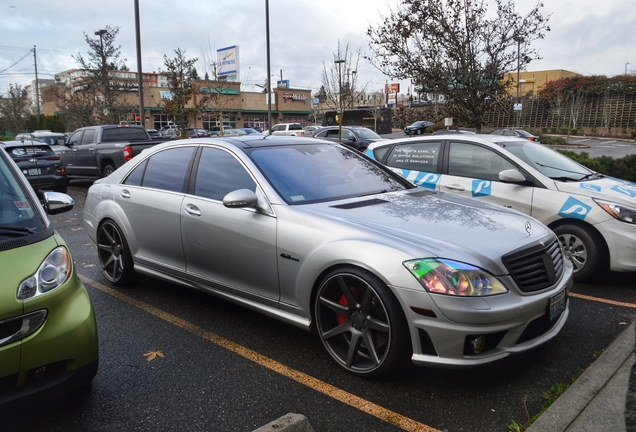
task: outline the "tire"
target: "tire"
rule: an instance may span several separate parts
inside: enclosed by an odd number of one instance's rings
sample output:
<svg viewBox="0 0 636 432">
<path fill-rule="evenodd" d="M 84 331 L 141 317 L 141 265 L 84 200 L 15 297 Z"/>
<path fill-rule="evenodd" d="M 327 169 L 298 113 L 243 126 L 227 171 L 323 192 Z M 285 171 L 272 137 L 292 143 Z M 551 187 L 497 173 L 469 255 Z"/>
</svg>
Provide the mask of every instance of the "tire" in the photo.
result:
<svg viewBox="0 0 636 432">
<path fill-rule="evenodd" d="M 97 245 L 99 261 L 104 275 L 112 284 L 120 286 L 129 284 L 135 280 L 137 275 L 134 270 L 132 257 L 126 241 L 118 226 L 113 221 L 106 221 L 100 226 L 97 236 Z"/>
<path fill-rule="evenodd" d="M 333 271 L 324 278 L 318 289 L 315 301 L 315 318 L 317 331 L 326 349 L 336 363 L 352 374 L 363 377 L 378 377 L 391 371 L 396 372 L 400 370 L 400 365 L 408 361 L 411 348 L 409 332 L 403 310 L 395 296 L 383 282 L 373 275 L 363 270 L 353 267 L 345 267 Z"/>
<path fill-rule="evenodd" d="M 418 135 L 420 135 L 424 132 L 420 129 L 418 129 L 417 132 Z"/>
<path fill-rule="evenodd" d="M 113 165 L 109 164 L 103 168 L 102 174 L 104 178 L 105 177 L 106 177 L 113 173 L 116 169 Z"/>
<path fill-rule="evenodd" d="M 602 246 L 605 244 L 603 239 L 598 233 L 577 225 L 565 224 L 556 227 L 552 230 L 555 232 L 567 258 L 571 261 L 574 267 L 574 280 L 577 282 L 583 282 L 587 280 L 591 280 L 600 275 L 606 270 L 606 264 L 608 259 L 606 249 Z"/>
</svg>

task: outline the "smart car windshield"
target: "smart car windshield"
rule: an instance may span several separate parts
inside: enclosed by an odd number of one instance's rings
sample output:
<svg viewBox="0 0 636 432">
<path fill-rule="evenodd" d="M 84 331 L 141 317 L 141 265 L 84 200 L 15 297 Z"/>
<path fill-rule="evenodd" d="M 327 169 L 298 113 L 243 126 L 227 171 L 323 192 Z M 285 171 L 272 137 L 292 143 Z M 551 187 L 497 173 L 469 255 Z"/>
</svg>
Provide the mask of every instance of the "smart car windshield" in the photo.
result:
<svg viewBox="0 0 636 432">
<path fill-rule="evenodd" d="M 6 154 L 0 150 L 0 242 L 10 239 L 36 233 L 46 228 L 45 223 L 35 208 L 39 203 L 33 201 L 25 189 L 26 186 L 16 178 L 17 173 L 11 169 Z"/>
<path fill-rule="evenodd" d="M 542 145 L 526 141 L 519 141 L 517 142 L 506 142 L 500 143 L 504 148 L 530 165 L 548 177 L 554 180 L 569 181 L 579 181 L 590 178 L 595 173 L 582 166 L 565 156 Z"/>
<path fill-rule="evenodd" d="M 288 204 L 302 204 L 335 200 L 384 192 L 407 189 L 409 185 L 391 173 L 376 166 L 360 155 L 341 147 L 327 144 L 297 145 L 258 148 L 246 151 L 279 194 Z"/>
</svg>

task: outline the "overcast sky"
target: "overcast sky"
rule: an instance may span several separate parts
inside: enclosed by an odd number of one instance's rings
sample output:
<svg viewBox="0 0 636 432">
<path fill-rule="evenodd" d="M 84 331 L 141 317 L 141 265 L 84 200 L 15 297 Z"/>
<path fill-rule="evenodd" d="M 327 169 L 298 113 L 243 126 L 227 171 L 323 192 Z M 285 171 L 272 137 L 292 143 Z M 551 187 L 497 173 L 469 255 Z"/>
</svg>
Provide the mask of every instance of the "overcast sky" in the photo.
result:
<svg viewBox="0 0 636 432">
<path fill-rule="evenodd" d="M 115 44 L 121 45 L 122 57 L 131 71 L 137 71 L 135 36 L 134 0 L 66 0 L 59 2 L 44 0 L 0 0 L 0 93 L 5 95 L 11 82 L 25 87 L 35 78 L 32 48 L 36 46 L 39 79 L 51 79 L 55 73 L 78 67 L 72 56 L 80 53 L 86 57 L 88 46 L 84 39 L 84 32 L 95 38 L 94 32 L 108 25 L 121 28 Z M 185 49 L 187 58 L 200 58 L 196 66 L 200 75 L 205 73 L 204 58 L 208 59 L 218 49 L 238 44 L 240 51 L 240 78 L 246 90 L 258 91 L 254 84 L 263 84 L 266 79 L 266 49 L 265 0 L 191 0 L 179 1 L 157 0 L 139 0 L 143 72 L 164 70 L 163 54 L 173 57 L 175 48 Z M 272 79 L 289 79 L 292 88 L 320 89 L 323 62 L 331 63 L 339 41 L 353 50 L 369 51 L 366 30 L 370 25 L 377 26 L 381 17 L 399 4 L 397 0 L 269 0 L 271 63 Z M 544 59 L 530 63 L 528 70 L 564 69 L 587 75 L 618 75 L 624 73 L 627 61 L 628 73 L 636 73 L 636 8 L 633 0 L 543 0 L 545 15 L 552 14 L 549 23 L 551 30 L 545 40 L 535 43 Z M 359 83 L 369 83 L 369 90 L 381 91 L 387 78 L 363 59 L 359 72 Z M 537 3 L 530 0 L 517 0 L 517 11 L 524 15 Z M 401 80 L 401 93 L 407 93 L 409 82 Z M 492 5 L 495 0 L 485 0 Z"/>
</svg>

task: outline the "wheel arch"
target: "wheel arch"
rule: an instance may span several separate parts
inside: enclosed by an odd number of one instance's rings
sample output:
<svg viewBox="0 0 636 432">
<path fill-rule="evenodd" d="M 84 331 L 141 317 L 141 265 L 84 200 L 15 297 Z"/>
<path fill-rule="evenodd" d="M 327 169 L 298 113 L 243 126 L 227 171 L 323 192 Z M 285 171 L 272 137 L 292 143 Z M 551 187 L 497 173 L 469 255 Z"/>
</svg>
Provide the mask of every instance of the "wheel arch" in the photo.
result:
<svg viewBox="0 0 636 432">
<path fill-rule="evenodd" d="M 609 258 L 609 247 L 606 240 L 600 231 L 593 225 L 577 219 L 567 218 L 563 218 L 554 221 L 547 226 L 552 230 L 558 227 L 568 225 L 573 225 L 585 230 L 589 232 L 592 236 L 597 238 L 601 242 L 596 246 L 600 247 L 608 260 Z"/>
</svg>

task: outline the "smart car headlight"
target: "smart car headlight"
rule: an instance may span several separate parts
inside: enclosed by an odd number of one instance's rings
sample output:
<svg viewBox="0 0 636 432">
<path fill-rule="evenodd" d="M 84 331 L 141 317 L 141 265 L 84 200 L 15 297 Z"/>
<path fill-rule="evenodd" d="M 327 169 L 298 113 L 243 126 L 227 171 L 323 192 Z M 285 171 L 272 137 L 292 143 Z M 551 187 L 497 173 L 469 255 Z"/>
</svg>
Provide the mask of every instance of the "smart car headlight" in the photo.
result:
<svg viewBox="0 0 636 432">
<path fill-rule="evenodd" d="M 636 224 L 636 208 L 630 207 L 623 205 L 605 201 L 595 200 L 595 202 L 609 214 L 613 217 L 617 219 L 627 223 Z"/>
<path fill-rule="evenodd" d="M 71 272 L 71 261 L 69 251 L 64 247 L 60 246 L 53 250 L 42 263 L 35 274 L 24 280 L 19 286 L 17 292 L 17 300 L 26 300 L 41 295 L 58 287 L 64 283 L 68 278 Z"/>
<path fill-rule="evenodd" d="M 509 292 L 507 288 L 494 276 L 482 269 L 465 263 L 444 259 L 418 259 L 403 262 L 403 264 L 416 278 L 428 292 L 449 295 L 471 297 L 496 295 Z"/>
</svg>

